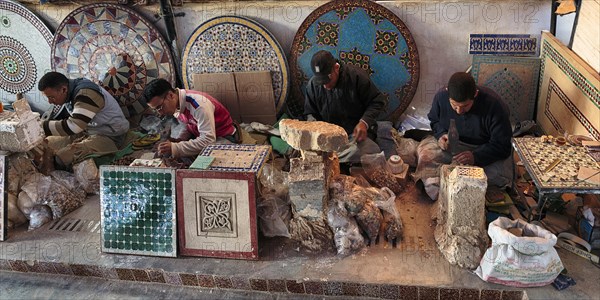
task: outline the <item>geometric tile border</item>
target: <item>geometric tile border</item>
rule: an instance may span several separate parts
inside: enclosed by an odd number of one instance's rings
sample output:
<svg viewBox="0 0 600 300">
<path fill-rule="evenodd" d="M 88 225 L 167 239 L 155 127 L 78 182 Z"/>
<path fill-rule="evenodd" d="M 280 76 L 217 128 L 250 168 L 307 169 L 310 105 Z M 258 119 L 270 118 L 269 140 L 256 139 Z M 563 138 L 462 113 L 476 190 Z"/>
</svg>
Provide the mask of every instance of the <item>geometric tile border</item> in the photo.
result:
<svg viewBox="0 0 600 300">
<path fill-rule="evenodd" d="M 376 284 L 336 281 L 269 279 L 237 275 L 219 275 L 195 273 L 186 273 L 168 272 L 161 269 L 138 269 L 105 267 L 101 266 L 50 262 L 11 260 L 0 260 L 0 270 L 22 272 L 69 275 L 138 282 L 144 282 L 165 283 L 178 286 L 194 286 L 204 288 L 210 288 L 259 291 L 295 294 L 356 297 L 367 297 L 387 299 L 472 299 L 519 300 L 525 298 L 525 292 L 521 290 L 502 290 L 434 287 L 399 285 L 395 284 Z"/>
<path fill-rule="evenodd" d="M 535 56 L 537 51 L 537 38 L 522 34 L 471 34 L 469 40 L 469 54 L 505 55 L 524 56 Z"/>
</svg>

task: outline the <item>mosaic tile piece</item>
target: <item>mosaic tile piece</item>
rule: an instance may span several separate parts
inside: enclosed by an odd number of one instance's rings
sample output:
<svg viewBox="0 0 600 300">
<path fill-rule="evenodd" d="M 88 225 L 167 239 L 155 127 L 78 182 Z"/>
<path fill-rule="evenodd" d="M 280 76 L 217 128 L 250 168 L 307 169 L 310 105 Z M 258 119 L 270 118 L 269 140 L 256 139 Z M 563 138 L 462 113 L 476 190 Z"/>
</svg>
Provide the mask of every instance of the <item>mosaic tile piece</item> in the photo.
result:
<svg viewBox="0 0 600 300">
<path fill-rule="evenodd" d="M 537 100 L 537 93 L 540 65 L 540 59 L 536 57 L 529 58 L 524 57 L 474 55 L 473 59 L 471 73 L 478 85 L 483 85 L 495 91 L 508 106 L 510 110 L 511 123 L 516 123 L 525 120 L 534 120 L 535 105 Z"/>
<path fill-rule="evenodd" d="M 4 241 L 7 237 L 7 224 L 8 220 L 7 209 L 7 190 L 8 186 L 7 182 L 8 166 L 7 164 L 8 160 L 6 154 L 0 154 L 0 241 Z"/>
<path fill-rule="evenodd" d="M 17 93 L 23 93 L 33 110 L 41 113 L 48 110 L 51 106 L 43 95 L 37 88 L 37 81 L 52 67 L 49 55 L 53 36 L 51 32 L 43 22 L 32 12 L 24 6 L 14 1 L 0 0 L 0 101 L 15 101 Z"/>
<path fill-rule="evenodd" d="M 567 189 L 574 191 L 589 191 L 593 190 L 600 191 L 600 187 L 592 183 L 578 180 L 577 175 L 580 166 L 596 166 L 597 164 L 593 158 L 587 154 L 584 147 L 567 144 L 560 146 L 553 143 L 542 143 L 539 138 L 533 138 L 525 137 L 521 138 L 513 138 L 513 144 L 514 148 L 524 164 L 529 173 L 540 190 Z M 559 157 L 561 160 L 560 164 L 549 172 L 544 172 L 546 168 L 552 164 Z"/>
<path fill-rule="evenodd" d="M 535 56 L 537 53 L 537 38 L 524 34 L 471 34 L 469 40 L 469 54 L 503 55 L 526 56 Z"/>
<path fill-rule="evenodd" d="M 339 58 L 343 63 L 353 65 L 364 70 L 367 74 L 372 75 L 374 72 L 370 65 L 370 56 L 366 54 L 359 52 L 357 48 L 353 48 L 352 50 L 347 52 L 343 51 L 340 51 Z"/>
<path fill-rule="evenodd" d="M 271 71 L 276 110 L 280 110 L 287 98 L 289 87 L 289 75 L 287 61 L 284 51 L 272 34 L 261 24 L 248 18 L 236 16 L 222 16 L 208 20 L 197 27 L 189 38 L 184 48 L 182 56 L 182 72 L 183 82 L 186 89 L 194 89 L 193 80 L 193 74 L 259 71 Z"/>
<path fill-rule="evenodd" d="M 352 53 L 354 49 L 363 58 L 368 57 L 368 68 L 371 79 L 381 92 L 387 94 L 389 98 L 386 117 L 393 119 L 398 118 L 410 104 L 416 91 L 420 74 L 419 65 L 419 57 L 416 44 L 408 28 L 397 15 L 374 1 L 360 0 L 340 0 L 328 2 L 314 10 L 301 24 L 292 43 L 290 59 L 292 94 L 287 104 L 291 113 L 295 115 L 303 115 L 304 93 L 308 81 L 313 75 L 310 65 L 311 57 L 320 50 L 330 51 L 334 56 L 344 62 L 343 53 Z M 325 23 L 336 24 L 338 28 L 337 43 L 333 44 L 318 43 L 321 38 L 319 27 Z"/>
<path fill-rule="evenodd" d="M 175 84 L 176 70 L 169 46 L 154 25 L 142 15 L 128 7 L 112 4 L 102 3 L 82 6 L 76 9 L 66 16 L 57 29 L 52 45 L 52 68 L 70 78 L 84 77 L 101 84 L 123 106 L 131 106 L 137 110 L 142 93 L 147 83 L 156 78 L 164 78 Z"/>
<path fill-rule="evenodd" d="M 539 95 L 537 105 L 537 114 L 536 119 L 537 123 L 546 134 L 557 135 L 561 130 L 572 134 L 589 136 L 600 141 L 600 90 L 600 75 L 596 72 L 576 54 L 548 32 L 542 32 L 541 62 L 539 86 Z"/>
<path fill-rule="evenodd" d="M 176 233 L 175 174 L 175 169 L 119 166 L 100 166 L 101 227 L 102 252 L 175 257 L 177 253 Z"/>
<path fill-rule="evenodd" d="M 214 160 L 207 170 L 216 171 L 241 172 L 251 172 L 258 173 L 268 158 L 271 152 L 271 147 L 262 145 L 228 144 L 213 144 L 207 146 L 199 156 L 209 156 L 214 157 Z"/>
<path fill-rule="evenodd" d="M 234 172 L 198 171 L 197 170 L 177 170 L 176 176 L 177 184 L 179 247 L 182 255 L 246 259 L 258 259 L 256 216 L 255 182 L 256 174 L 251 172 Z"/>
</svg>

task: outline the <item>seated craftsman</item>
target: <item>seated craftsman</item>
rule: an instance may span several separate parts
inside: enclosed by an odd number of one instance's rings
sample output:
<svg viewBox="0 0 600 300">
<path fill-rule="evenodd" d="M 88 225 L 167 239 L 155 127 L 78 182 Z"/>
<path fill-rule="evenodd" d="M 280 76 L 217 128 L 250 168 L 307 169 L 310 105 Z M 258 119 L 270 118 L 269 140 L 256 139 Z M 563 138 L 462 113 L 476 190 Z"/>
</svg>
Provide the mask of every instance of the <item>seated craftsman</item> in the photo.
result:
<svg viewBox="0 0 600 300">
<path fill-rule="evenodd" d="M 434 135 L 423 140 L 417 148 L 418 162 L 414 180 L 421 180 L 430 199 L 436 200 L 439 192 L 439 165 L 451 163 L 478 166 L 483 168 L 488 179 L 488 186 L 495 186 L 503 188 L 512 187 L 514 176 L 514 166 L 511 143 L 512 132 L 509 117 L 510 113 L 508 107 L 495 92 L 485 87 L 477 86 L 473 78 L 469 73 L 457 72 L 450 77 L 447 88 L 443 88 L 436 93 L 428 116 Z M 451 119 L 455 120 L 459 138 L 458 146 L 454 153 L 448 152 L 448 131 Z"/>
<path fill-rule="evenodd" d="M 162 116 L 175 116 L 178 120 L 186 125 L 187 130 L 183 132 L 181 136 L 177 137 L 178 142 L 166 141 L 158 144 L 158 155 L 176 158 L 197 156 L 207 145 L 215 143 L 240 143 L 240 132 L 236 127 L 227 109 L 217 100 L 205 93 L 191 90 L 175 89 L 166 79 L 156 79 L 148 83 L 144 91 L 144 96 L 147 100 L 150 107 L 154 109 Z"/>
<path fill-rule="evenodd" d="M 314 120 L 323 121 L 340 126 L 345 129 L 349 136 L 357 142 L 358 151 L 345 151 L 347 155 L 340 155 L 340 162 L 360 163 L 361 154 L 373 154 L 381 151 L 378 145 L 374 142 L 376 121 L 387 108 L 387 98 L 381 93 L 363 70 L 352 65 L 339 62 L 327 51 L 322 50 L 312 55 L 311 66 L 314 76 L 310 79 L 306 88 L 306 95 L 304 109 L 304 113 L 309 121 Z"/>
<path fill-rule="evenodd" d="M 55 163 L 62 168 L 69 168 L 73 165 L 89 157 L 116 153 L 120 149 L 129 129 L 129 123 L 125 118 L 118 102 L 105 89 L 85 78 L 69 79 L 63 74 L 56 72 L 48 72 L 39 80 L 38 89 L 47 97 L 49 104 L 63 105 L 68 113 L 63 120 L 45 120 L 42 125 L 47 138 L 49 148 L 55 152 Z"/>
</svg>

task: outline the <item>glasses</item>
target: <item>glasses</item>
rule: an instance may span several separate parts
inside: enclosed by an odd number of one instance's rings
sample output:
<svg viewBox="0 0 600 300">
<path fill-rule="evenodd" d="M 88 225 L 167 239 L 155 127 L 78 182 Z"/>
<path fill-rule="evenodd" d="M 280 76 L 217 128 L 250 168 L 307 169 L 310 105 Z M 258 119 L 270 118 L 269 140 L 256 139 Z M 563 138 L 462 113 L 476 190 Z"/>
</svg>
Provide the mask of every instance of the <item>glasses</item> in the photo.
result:
<svg viewBox="0 0 600 300">
<path fill-rule="evenodd" d="M 153 107 L 151 105 L 150 107 L 160 112 L 163 108 L 166 98 L 168 95 L 168 91 L 167 94 L 164 95 L 161 99 L 160 103 L 157 105 Z"/>
</svg>

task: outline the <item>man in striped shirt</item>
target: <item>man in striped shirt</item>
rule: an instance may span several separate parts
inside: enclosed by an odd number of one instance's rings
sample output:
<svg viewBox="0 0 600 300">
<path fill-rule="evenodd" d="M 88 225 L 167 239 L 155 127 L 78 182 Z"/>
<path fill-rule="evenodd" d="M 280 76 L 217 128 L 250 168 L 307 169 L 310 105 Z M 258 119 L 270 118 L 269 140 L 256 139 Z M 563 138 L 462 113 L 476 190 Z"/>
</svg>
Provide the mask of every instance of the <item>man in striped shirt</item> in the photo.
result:
<svg viewBox="0 0 600 300">
<path fill-rule="evenodd" d="M 175 116 L 182 123 L 186 124 L 186 131 L 176 138 L 179 142 L 164 141 L 158 145 L 158 154 L 169 157 L 170 156 L 176 158 L 197 156 L 207 145 L 215 143 L 238 143 L 240 133 L 234 124 L 229 112 L 220 102 L 208 94 L 192 90 L 174 89 L 166 79 L 155 79 L 145 86 L 144 96 L 149 106 L 154 109 L 162 116 Z"/>
<path fill-rule="evenodd" d="M 56 163 L 60 166 L 67 168 L 92 156 L 98 156 L 115 153 L 119 150 L 129 129 L 129 123 L 125 117 L 117 101 L 103 88 L 85 78 L 69 79 L 59 72 L 48 72 L 39 80 L 38 89 L 47 97 L 50 104 L 63 105 L 68 113 L 66 118 L 59 120 L 47 120 L 43 122 L 43 127 L 49 147 L 55 151 Z"/>
</svg>

